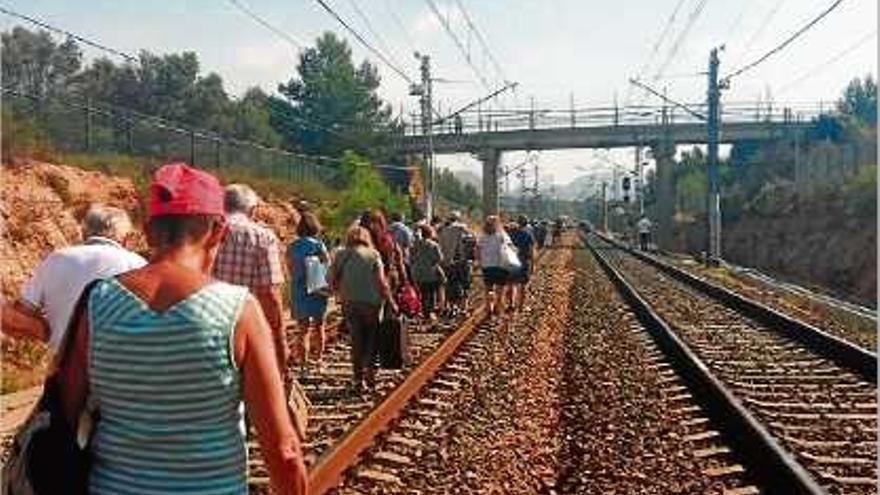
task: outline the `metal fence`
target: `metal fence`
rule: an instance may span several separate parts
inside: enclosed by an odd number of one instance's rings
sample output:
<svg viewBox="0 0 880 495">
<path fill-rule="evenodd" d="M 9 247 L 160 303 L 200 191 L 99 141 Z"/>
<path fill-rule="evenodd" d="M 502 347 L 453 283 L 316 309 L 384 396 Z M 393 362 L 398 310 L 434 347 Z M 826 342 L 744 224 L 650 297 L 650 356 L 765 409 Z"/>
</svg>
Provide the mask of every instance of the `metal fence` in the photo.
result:
<svg viewBox="0 0 880 495">
<path fill-rule="evenodd" d="M 669 123 L 701 123 L 705 121 L 683 109 L 670 106 L 642 105 L 633 105 L 625 107 L 618 106 L 560 109 L 536 109 L 484 110 L 479 108 L 463 112 L 452 118 L 446 118 L 432 123 L 432 134 L 452 134 L 527 130 L 661 124 L 664 120 L 664 113 Z M 767 103 L 733 102 L 722 106 L 721 117 L 724 122 L 766 122 L 783 123 L 799 121 L 803 122 L 817 116 L 824 110 L 821 104 L 807 103 L 777 107 Z M 412 115 L 405 129 L 406 135 L 422 135 L 423 130 L 416 115 Z M 686 105 L 694 113 L 706 115 L 706 103 Z"/>
<path fill-rule="evenodd" d="M 278 179 L 302 183 L 315 183 L 330 187 L 340 186 L 339 160 L 293 152 L 279 148 L 233 138 L 120 107 L 68 96 L 62 97 L 40 98 L 3 88 L 3 139 L 4 151 L 23 150 L 31 143 L 41 143 L 53 151 L 68 153 L 128 155 L 148 159 L 155 162 L 182 161 L 204 168 L 233 171 L 237 174 L 252 177 Z"/>
</svg>

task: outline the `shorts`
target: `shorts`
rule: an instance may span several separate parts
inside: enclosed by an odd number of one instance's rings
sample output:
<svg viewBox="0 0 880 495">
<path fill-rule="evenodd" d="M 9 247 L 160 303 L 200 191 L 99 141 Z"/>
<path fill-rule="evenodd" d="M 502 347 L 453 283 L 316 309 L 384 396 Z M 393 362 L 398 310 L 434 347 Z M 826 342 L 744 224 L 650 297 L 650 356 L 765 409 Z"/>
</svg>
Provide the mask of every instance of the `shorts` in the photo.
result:
<svg viewBox="0 0 880 495">
<path fill-rule="evenodd" d="M 488 287 L 505 285 L 510 277 L 509 273 L 506 269 L 499 267 L 485 267 L 483 271 L 484 284 Z"/>
<path fill-rule="evenodd" d="M 518 269 L 514 272 L 510 274 L 509 279 L 510 282 L 516 284 L 526 284 L 530 279 L 531 272 L 530 263 L 523 263 L 522 267 Z"/>
</svg>

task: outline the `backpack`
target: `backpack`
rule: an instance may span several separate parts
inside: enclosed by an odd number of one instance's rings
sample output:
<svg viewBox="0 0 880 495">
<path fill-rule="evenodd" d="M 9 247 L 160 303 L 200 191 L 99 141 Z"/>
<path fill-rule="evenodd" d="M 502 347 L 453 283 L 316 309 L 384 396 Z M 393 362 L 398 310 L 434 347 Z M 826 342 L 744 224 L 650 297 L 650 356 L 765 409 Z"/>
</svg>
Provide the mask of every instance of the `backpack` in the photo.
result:
<svg viewBox="0 0 880 495">
<path fill-rule="evenodd" d="M 412 284 L 407 283 L 402 285 L 396 296 L 397 304 L 401 313 L 406 316 L 412 318 L 416 317 L 422 312 L 421 301 L 418 292 Z"/>
</svg>

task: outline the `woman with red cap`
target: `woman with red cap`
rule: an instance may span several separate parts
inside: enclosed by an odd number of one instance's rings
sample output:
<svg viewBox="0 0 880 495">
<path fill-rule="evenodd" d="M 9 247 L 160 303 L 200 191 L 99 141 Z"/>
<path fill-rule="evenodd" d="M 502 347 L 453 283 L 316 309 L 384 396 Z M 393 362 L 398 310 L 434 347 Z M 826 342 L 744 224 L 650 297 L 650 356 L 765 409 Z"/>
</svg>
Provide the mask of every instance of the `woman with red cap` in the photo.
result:
<svg viewBox="0 0 880 495">
<path fill-rule="evenodd" d="M 301 494 L 306 492 L 306 474 L 299 439 L 288 414 L 268 324 L 259 305 L 246 289 L 211 279 L 212 266 L 226 229 L 223 213 L 223 188 L 214 176 L 182 164 L 169 164 L 157 170 L 151 187 L 147 236 L 154 253 L 149 265 L 97 283 L 87 297 L 86 309 L 79 315 L 71 371 L 65 378 L 65 412 L 72 425 L 87 402 L 97 405 L 99 416 L 92 439 L 93 463 L 89 481 L 90 494 L 163 493 L 247 493 L 247 457 L 241 404 L 245 402 L 269 471 L 274 494 Z"/>
</svg>

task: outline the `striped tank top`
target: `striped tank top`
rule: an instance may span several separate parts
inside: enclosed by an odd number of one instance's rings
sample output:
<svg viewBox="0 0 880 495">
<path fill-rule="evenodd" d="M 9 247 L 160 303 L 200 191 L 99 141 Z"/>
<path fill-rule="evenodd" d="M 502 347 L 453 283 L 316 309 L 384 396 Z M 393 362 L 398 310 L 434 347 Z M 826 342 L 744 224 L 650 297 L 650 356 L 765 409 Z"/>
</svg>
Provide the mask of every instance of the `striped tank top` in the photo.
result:
<svg viewBox="0 0 880 495">
<path fill-rule="evenodd" d="M 97 284 L 89 298 L 91 338 L 90 383 L 92 398 L 100 413 L 92 444 L 94 459 L 89 491 L 94 494 L 247 494 L 247 459 L 242 419 L 242 393 L 239 369 L 235 366 L 232 342 L 233 331 L 249 289 L 218 282 L 210 284 L 162 312 L 155 311 L 113 277 Z"/>
</svg>

